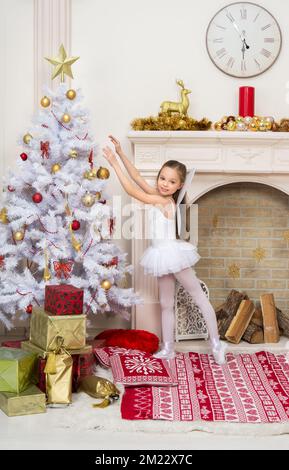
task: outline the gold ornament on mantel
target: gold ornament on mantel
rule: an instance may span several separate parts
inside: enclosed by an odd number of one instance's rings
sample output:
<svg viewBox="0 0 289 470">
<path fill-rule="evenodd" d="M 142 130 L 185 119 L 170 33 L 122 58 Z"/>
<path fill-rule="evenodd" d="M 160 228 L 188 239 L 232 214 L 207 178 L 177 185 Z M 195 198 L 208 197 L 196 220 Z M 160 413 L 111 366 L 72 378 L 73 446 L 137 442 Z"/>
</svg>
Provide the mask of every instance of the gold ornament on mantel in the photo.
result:
<svg viewBox="0 0 289 470">
<path fill-rule="evenodd" d="M 101 283 L 101 287 L 106 290 L 109 290 L 110 289 L 112 285 L 110 281 L 108 280 L 103 280 Z"/>
<path fill-rule="evenodd" d="M 97 178 L 102 179 L 108 179 L 110 175 L 110 173 L 108 169 L 104 167 L 100 167 L 97 172 Z"/>
<path fill-rule="evenodd" d="M 49 61 L 51 64 L 55 66 L 54 72 L 53 72 L 52 76 L 52 80 L 56 78 L 59 74 L 61 78 L 61 82 L 64 82 L 65 75 L 70 76 L 68 77 L 73 78 L 73 75 L 71 69 L 71 65 L 79 59 L 79 57 L 73 57 L 67 58 L 67 54 L 63 45 L 63 44 L 60 45 L 58 57 L 53 58 L 49 58 L 45 57 L 45 59 Z"/>
<path fill-rule="evenodd" d="M 265 254 L 266 256 L 266 250 L 262 248 L 255 248 L 257 249 L 253 250 L 253 255 L 256 261 L 260 262 L 260 261 L 266 257 Z"/>
<path fill-rule="evenodd" d="M 46 96 L 42 97 L 42 98 L 40 102 L 41 106 L 45 108 L 49 107 L 51 103 L 50 99 Z"/>
<path fill-rule="evenodd" d="M 229 276 L 232 278 L 239 278 L 240 276 L 240 268 L 237 264 L 233 263 L 234 264 L 229 265 L 228 270 Z"/>
<path fill-rule="evenodd" d="M 8 224 L 9 221 L 7 215 L 7 210 L 6 208 L 2 208 L 0 212 L 0 222 L 4 224 Z"/>
<path fill-rule="evenodd" d="M 184 84 L 182 80 L 176 80 L 176 82 L 181 88 L 181 93 L 180 100 L 179 102 L 165 101 L 160 105 L 161 111 L 162 113 L 166 113 L 171 116 L 171 113 L 176 113 L 180 114 L 181 117 L 187 116 L 187 112 L 189 105 L 189 100 L 187 96 L 187 95 L 191 93 L 191 90 L 185 88 Z"/>
<path fill-rule="evenodd" d="M 23 142 L 28 145 L 29 145 L 30 142 L 32 138 L 32 135 L 28 133 L 24 135 L 23 138 Z"/>
</svg>

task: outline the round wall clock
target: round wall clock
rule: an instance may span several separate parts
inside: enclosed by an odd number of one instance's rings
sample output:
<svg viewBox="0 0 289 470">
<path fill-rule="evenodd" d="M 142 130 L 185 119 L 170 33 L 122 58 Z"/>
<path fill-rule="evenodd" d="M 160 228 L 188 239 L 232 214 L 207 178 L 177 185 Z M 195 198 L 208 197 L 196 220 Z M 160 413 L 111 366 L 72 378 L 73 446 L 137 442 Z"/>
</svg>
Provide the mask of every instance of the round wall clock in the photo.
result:
<svg viewBox="0 0 289 470">
<path fill-rule="evenodd" d="M 213 62 L 220 70 L 229 75 L 240 78 L 244 78 L 253 77 L 263 73 L 271 67 L 276 60 L 281 50 L 282 38 L 280 28 L 275 18 L 268 10 L 257 4 L 249 2 L 238 2 L 227 5 L 218 11 L 209 23 L 206 34 L 206 42 L 208 54 Z"/>
</svg>

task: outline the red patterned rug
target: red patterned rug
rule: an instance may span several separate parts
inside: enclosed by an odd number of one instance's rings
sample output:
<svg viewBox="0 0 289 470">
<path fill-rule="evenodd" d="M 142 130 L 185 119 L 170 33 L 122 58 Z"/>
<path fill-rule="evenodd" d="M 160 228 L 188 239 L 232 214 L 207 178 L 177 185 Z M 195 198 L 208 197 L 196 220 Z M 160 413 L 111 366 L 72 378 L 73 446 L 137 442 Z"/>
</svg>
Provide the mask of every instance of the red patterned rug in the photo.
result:
<svg viewBox="0 0 289 470">
<path fill-rule="evenodd" d="M 121 406 L 122 419 L 141 420 L 163 420 L 192 421 L 201 420 L 206 421 L 244 423 L 264 423 L 289 422 L 289 356 L 262 351 L 254 354 L 227 354 L 227 364 L 223 366 L 218 366 L 211 355 L 194 353 L 178 353 L 175 359 L 170 361 L 170 365 L 178 380 L 179 385 L 174 387 L 164 386 L 146 386 L 126 387 Z"/>
</svg>

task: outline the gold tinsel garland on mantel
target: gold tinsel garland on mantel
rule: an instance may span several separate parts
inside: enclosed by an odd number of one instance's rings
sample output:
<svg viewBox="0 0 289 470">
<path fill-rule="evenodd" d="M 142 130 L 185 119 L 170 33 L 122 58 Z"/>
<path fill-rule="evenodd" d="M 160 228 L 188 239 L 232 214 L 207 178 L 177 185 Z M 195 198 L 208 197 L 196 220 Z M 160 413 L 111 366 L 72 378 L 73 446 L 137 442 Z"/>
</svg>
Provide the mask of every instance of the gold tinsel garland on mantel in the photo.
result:
<svg viewBox="0 0 289 470">
<path fill-rule="evenodd" d="M 154 131 L 175 130 L 197 131 L 200 130 L 205 131 L 211 129 L 212 122 L 205 118 L 199 121 L 195 119 L 188 116 L 182 116 L 176 112 L 174 115 L 170 115 L 167 113 L 161 113 L 157 116 L 150 116 L 146 118 L 137 118 L 132 121 L 131 124 L 132 129 L 136 131 L 143 131 L 150 130 Z"/>
</svg>

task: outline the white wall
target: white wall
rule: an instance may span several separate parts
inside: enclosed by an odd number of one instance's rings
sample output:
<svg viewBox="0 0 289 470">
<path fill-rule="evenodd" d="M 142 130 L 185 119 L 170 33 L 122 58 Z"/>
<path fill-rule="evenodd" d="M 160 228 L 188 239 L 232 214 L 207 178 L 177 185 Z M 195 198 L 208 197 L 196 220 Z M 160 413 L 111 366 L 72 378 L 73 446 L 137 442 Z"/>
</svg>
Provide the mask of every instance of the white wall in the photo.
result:
<svg viewBox="0 0 289 470">
<path fill-rule="evenodd" d="M 139 0 L 72 0 L 72 53 L 81 57 L 75 68 L 75 84 L 82 87 L 91 111 L 93 125 L 98 141 L 103 145 L 109 132 L 119 137 L 128 151 L 129 147 L 126 137 L 132 118 L 158 114 L 160 102 L 167 99 L 172 100 L 178 99 L 178 88 L 174 80 L 180 77 L 191 90 L 189 114 L 198 119 L 205 116 L 214 121 L 226 114 L 238 114 L 238 86 L 250 85 L 255 87 L 256 97 L 255 112 L 261 115 L 273 115 L 276 119 L 289 115 L 289 106 L 286 100 L 286 85 L 289 80 L 289 31 L 288 26 L 289 2 L 282 0 L 256 0 L 256 2 L 268 9 L 279 22 L 283 36 L 283 46 L 280 56 L 272 68 L 258 77 L 247 79 L 239 79 L 227 76 L 216 68 L 211 61 L 206 51 L 205 36 L 207 25 L 216 12 L 231 1 L 217 0 L 208 0 L 201 2 L 190 0 L 147 0 L 143 2 Z M 110 187 L 111 193 L 122 194 L 124 203 L 128 200 L 117 182 Z M 128 252 L 130 244 L 123 240 L 121 244 Z M 111 182 L 116 180 L 113 174 Z"/>
</svg>

